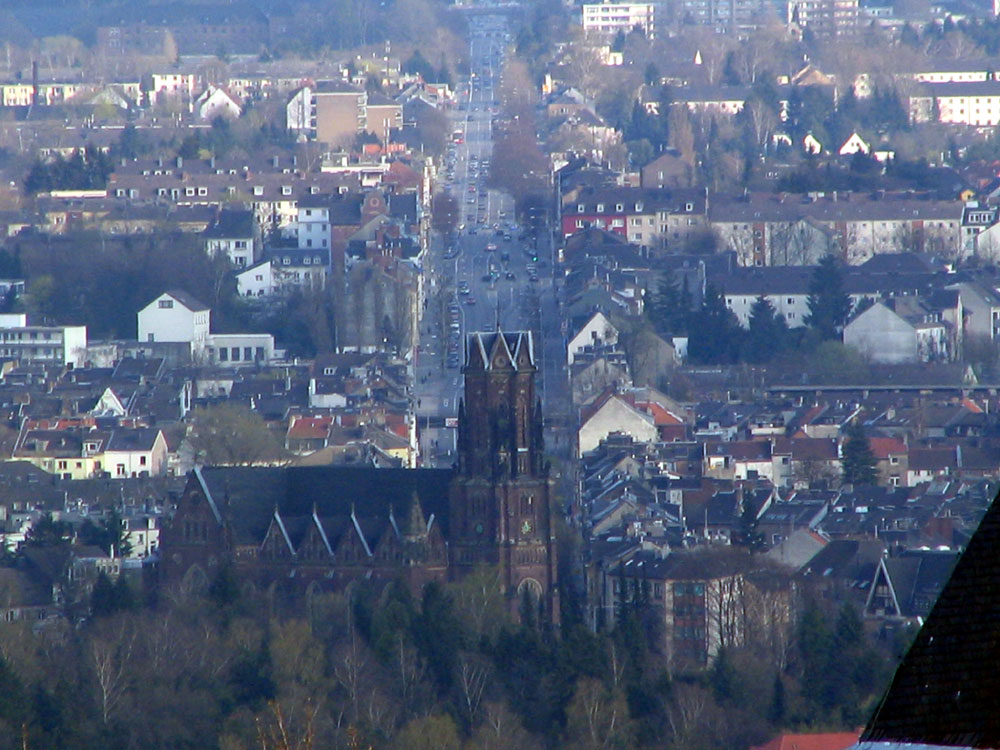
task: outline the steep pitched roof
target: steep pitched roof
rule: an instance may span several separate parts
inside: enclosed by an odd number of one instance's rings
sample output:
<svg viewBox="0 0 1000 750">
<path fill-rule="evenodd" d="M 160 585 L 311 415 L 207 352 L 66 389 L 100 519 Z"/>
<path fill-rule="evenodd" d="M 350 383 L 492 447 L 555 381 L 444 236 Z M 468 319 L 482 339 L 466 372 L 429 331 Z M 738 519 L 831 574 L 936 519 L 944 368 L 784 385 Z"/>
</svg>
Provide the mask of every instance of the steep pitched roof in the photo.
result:
<svg viewBox="0 0 1000 750">
<path fill-rule="evenodd" d="M 901 742 L 982 748 L 1000 748 L 1000 672 L 996 666 L 1000 659 L 1000 503 L 995 499 L 972 538 L 914 643 L 898 669 L 886 696 L 863 734 L 862 742 Z"/>
<path fill-rule="evenodd" d="M 193 296 L 182 290 L 173 289 L 163 292 L 192 312 L 204 311 L 210 309 L 208 306 L 195 299 Z"/>
</svg>

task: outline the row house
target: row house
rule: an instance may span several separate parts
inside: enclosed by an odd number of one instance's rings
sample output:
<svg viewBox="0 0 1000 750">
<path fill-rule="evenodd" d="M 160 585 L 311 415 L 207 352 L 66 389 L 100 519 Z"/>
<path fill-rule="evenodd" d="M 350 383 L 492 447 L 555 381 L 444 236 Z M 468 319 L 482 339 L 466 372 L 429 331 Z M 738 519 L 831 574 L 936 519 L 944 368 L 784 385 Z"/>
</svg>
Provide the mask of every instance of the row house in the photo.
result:
<svg viewBox="0 0 1000 750">
<path fill-rule="evenodd" d="M 562 230 L 564 239 L 582 230 L 591 228 L 602 229 L 620 236 L 643 249 L 659 248 L 682 240 L 692 233 L 705 228 L 705 196 L 697 191 L 669 191 L 632 188 L 601 189 L 584 188 L 568 192 L 563 196 L 562 215 Z"/>
<path fill-rule="evenodd" d="M 932 253 L 959 260 L 965 257 L 962 240 L 963 204 L 959 201 L 925 200 L 893 195 L 839 195 L 834 193 L 799 196 L 753 194 L 741 199 L 712 198 L 708 214 L 709 223 L 724 247 L 736 252 L 739 263 L 744 266 L 803 265 L 815 264 L 823 256 L 832 253 L 855 266 L 878 254 L 912 251 Z"/>
<path fill-rule="evenodd" d="M 108 196 L 136 202 L 165 202 L 180 206 L 191 205 L 204 205 L 219 206 L 240 202 L 250 206 L 259 225 L 263 227 L 280 227 L 292 224 L 298 216 L 297 201 L 304 196 L 345 192 L 351 188 L 351 183 L 340 177 L 329 175 L 311 174 L 307 176 L 239 173 L 234 170 L 227 174 L 208 174 L 195 177 L 187 175 L 181 170 L 172 175 L 165 170 L 165 174 L 136 175 L 112 174 L 107 191 Z"/>
<path fill-rule="evenodd" d="M 47 472 L 69 480 L 78 480 L 100 477 L 121 479 L 130 477 L 159 476 L 167 471 L 169 449 L 163 431 L 153 428 L 116 428 L 109 430 L 101 430 L 94 427 L 48 429 L 29 420 L 23 426 L 12 455 L 14 461 L 26 461 Z"/>
<path fill-rule="evenodd" d="M 990 81 L 964 82 L 932 83 L 923 84 L 920 91 L 911 95 L 909 101 L 909 114 L 913 123 L 935 122 L 981 127 L 994 127 L 1000 123 L 1000 81 Z"/>
</svg>

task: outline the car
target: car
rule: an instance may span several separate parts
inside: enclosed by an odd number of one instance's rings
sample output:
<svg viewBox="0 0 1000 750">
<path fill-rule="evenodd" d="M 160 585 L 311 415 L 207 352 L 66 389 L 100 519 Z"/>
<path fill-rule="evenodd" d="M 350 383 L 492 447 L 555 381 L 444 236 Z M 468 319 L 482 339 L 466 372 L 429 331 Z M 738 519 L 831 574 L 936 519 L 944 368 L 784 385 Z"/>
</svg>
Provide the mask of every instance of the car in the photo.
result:
<svg viewBox="0 0 1000 750">
<path fill-rule="evenodd" d="M 536 275 L 532 274 L 529 278 L 531 282 L 535 283 L 539 281 L 539 277 Z"/>
<path fill-rule="evenodd" d="M 465 300 L 465 304 L 469 306 L 473 306 L 476 304 L 476 300 L 474 297 L 470 297 Z"/>
<path fill-rule="evenodd" d="M 493 279 L 491 274 L 485 274 L 481 277 L 481 281 L 484 283 L 490 283 L 494 280 Z"/>
<path fill-rule="evenodd" d="M 505 274 L 505 278 L 512 281 L 516 280 L 516 276 L 513 272 L 509 271 L 508 270 Z"/>
<path fill-rule="evenodd" d="M 485 250 L 488 252 L 492 252 L 497 250 L 497 245 L 494 243 L 489 243 L 485 246 Z"/>
</svg>

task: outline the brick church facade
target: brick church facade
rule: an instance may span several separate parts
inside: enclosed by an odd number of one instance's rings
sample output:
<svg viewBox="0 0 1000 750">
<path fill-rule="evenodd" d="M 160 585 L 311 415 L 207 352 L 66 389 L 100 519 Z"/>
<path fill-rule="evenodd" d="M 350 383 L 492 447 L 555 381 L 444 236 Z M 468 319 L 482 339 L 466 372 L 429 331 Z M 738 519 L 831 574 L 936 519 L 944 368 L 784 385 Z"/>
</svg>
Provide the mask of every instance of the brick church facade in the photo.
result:
<svg viewBox="0 0 1000 750">
<path fill-rule="evenodd" d="M 559 619 L 554 528 L 551 517 L 552 485 L 543 455 L 541 407 L 535 392 L 536 365 L 530 332 L 469 334 L 465 368 L 465 397 L 459 409 L 458 464 L 452 469 L 381 469 L 353 467 L 204 467 L 191 473 L 173 519 L 161 536 L 161 570 L 164 583 L 194 590 L 206 588 L 223 566 L 231 565 L 241 584 L 295 598 L 325 591 L 342 591 L 360 579 L 380 584 L 402 579 L 416 592 L 429 581 L 456 581 L 481 564 L 496 566 L 513 612 L 527 599 L 537 603 L 544 618 Z"/>
</svg>

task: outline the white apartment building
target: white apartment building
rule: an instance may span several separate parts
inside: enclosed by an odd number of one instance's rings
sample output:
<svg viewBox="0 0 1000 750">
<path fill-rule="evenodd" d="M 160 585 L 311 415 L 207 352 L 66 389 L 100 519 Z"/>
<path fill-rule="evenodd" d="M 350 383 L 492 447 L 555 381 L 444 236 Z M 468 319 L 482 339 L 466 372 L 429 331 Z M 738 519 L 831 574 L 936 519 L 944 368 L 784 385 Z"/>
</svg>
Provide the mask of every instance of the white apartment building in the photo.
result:
<svg viewBox="0 0 1000 750">
<path fill-rule="evenodd" d="M 939 83 L 926 84 L 922 91 L 910 97 L 910 118 L 914 123 L 934 121 L 951 124 L 959 124 L 980 127 L 994 127 L 1000 123 L 1000 81 L 982 81 L 978 82 Z"/>
<path fill-rule="evenodd" d="M 0 357 L 16 359 L 25 362 L 59 363 L 65 366 L 78 367 L 83 366 L 86 360 L 87 342 L 87 326 L 31 326 L 27 324 L 27 316 L 23 314 L 5 314 L 0 317 Z"/>
<path fill-rule="evenodd" d="M 654 38 L 655 5 L 651 3 L 624 3 L 604 2 L 597 4 L 583 4 L 582 9 L 582 23 L 585 33 L 614 34 L 620 31 L 627 33 L 636 27 L 641 28 L 648 38 Z"/>
</svg>

